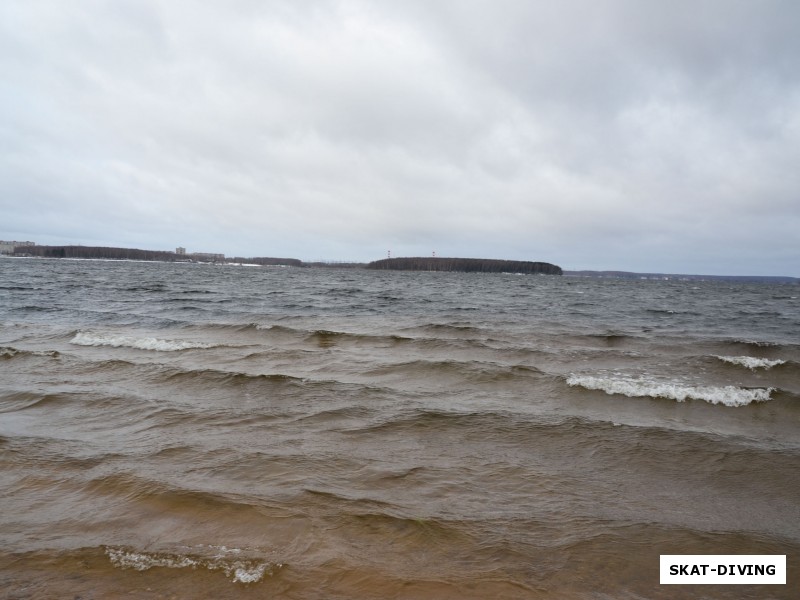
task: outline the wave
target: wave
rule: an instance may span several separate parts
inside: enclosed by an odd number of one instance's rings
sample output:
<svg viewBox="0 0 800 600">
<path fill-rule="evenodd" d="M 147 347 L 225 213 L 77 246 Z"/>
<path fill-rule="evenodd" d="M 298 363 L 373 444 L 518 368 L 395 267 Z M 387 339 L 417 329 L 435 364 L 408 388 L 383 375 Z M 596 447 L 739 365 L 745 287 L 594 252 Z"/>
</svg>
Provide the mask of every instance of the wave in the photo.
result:
<svg viewBox="0 0 800 600">
<path fill-rule="evenodd" d="M 156 292 L 167 291 L 168 287 L 162 283 L 155 283 L 151 285 L 134 285 L 129 287 L 123 288 L 122 292 L 123 291 L 130 292 L 149 292 L 158 291 Z"/>
<path fill-rule="evenodd" d="M 322 293 L 326 295 L 335 296 L 352 296 L 357 295 L 364 292 L 364 290 L 360 288 L 356 287 L 350 287 L 348 288 L 331 288 Z"/>
<path fill-rule="evenodd" d="M 27 305 L 26 306 L 16 307 L 10 310 L 14 312 L 57 312 L 63 309 L 58 308 L 50 306 L 45 306 Z"/>
<path fill-rule="evenodd" d="M 746 347 L 757 348 L 776 348 L 782 346 L 779 343 L 770 341 L 762 341 L 747 339 L 733 339 L 728 342 L 734 345 L 741 345 Z"/>
<path fill-rule="evenodd" d="M 241 333 L 248 333 L 257 332 L 263 336 L 280 336 L 301 341 L 308 341 L 316 343 L 321 340 L 350 341 L 361 341 L 394 342 L 410 341 L 414 339 L 395 335 L 359 333 L 322 329 L 308 329 L 296 328 L 283 325 L 251 322 L 247 323 L 216 323 L 199 325 L 192 325 L 202 330 L 209 329 Z"/>
<path fill-rule="evenodd" d="M 335 379 L 314 379 L 281 373 L 252 373 L 237 371 L 227 371 L 215 369 L 187 369 L 168 367 L 161 368 L 150 377 L 155 380 L 168 384 L 177 385 L 183 389 L 191 385 L 200 386 L 207 394 L 216 391 L 225 394 L 236 388 L 244 394 L 252 388 L 264 390 L 293 389 L 297 391 L 312 394 L 329 394 L 346 393 L 351 397 L 367 397 L 374 399 L 387 395 L 397 398 L 398 392 L 394 390 L 375 385 L 340 381 Z M 296 396 L 295 401 L 308 396 Z"/>
<path fill-rule="evenodd" d="M 178 351 L 190 349 L 205 349 L 220 346 L 216 344 L 183 340 L 170 340 L 147 337 L 134 337 L 121 335 L 78 332 L 70 341 L 71 344 L 83 346 L 97 346 L 126 347 L 144 350 L 163 351 Z"/>
<path fill-rule="evenodd" d="M 569 386 L 602 391 L 610 395 L 622 395 L 630 397 L 646 397 L 671 399 L 680 402 L 688 400 L 702 400 L 712 404 L 721 404 L 732 407 L 748 405 L 753 402 L 762 402 L 770 400 L 775 388 L 740 388 L 733 386 L 695 386 L 637 378 L 622 377 L 612 378 L 573 374 L 568 377 L 566 381 Z"/>
<path fill-rule="evenodd" d="M 394 377 L 400 376 L 416 379 L 423 377 L 454 377 L 475 383 L 497 383 L 507 381 L 525 380 L 541 377 L 545 373 L 534 366 L 514 365 L 504 365 L 499 363 L 479 361 L 437 360 L 415 360 L 406 362 L 380 365 L 372 369 L 366 371 L 365 375 L 381 377 L 385 376 Z"/>
<path fill-rule="evenodd" d="M 60 358 L 60 353 L 56 351 L 31 351 L 18 349 L 10 346 L 0 347 L 0 359 L 10 359 L 19 356 L 35 356 L 56 358 Z"/>
<path fill-rule="evenodd" d="M 482 328 L 473 325 L 457 323 L 429 323 L 423 325 L 407 328 L 403 331 L 422 331 L 428 333 L 432 333 L 438 336 L 447 335 L 454 335 L 460 337 L 467 335 L 483 334 Z"/>
<path fill-rule="evenodd" d="M 527 437 L 532 429 L 540 429 L 563 423 L 563 418 L 552 423 L 546 420 L 542 423 L 532 424 L 521 415 L 500 411 L 461 411 L 424 408 L 415 408 L 401 411 L 394 414 L 376 418 L 369 423 L 359 425 L 342 431 L 351 435 L 376 434 L 383 435 L 400 432 L 404 434 L 414 431 L 444 431 L 453 430 L 464 431 L 471 430 L 480 431 L 482 436 L 489 437 L 495 433 L 500 433 L 504 438 L 519 432 L 524 432 Z"/>
<path fill-rule="evenodd" d="M 526 444 L 532 439 L 560 456 L 568 457 L 577 452 L 589 451 L 599 462 L 602 457 L 615 464 L 660 460 L 666 451 L 679 464 L 691 464 L 713 473 L 718 456 L 742 465 L 742 469 L 760 467 L 793 470 L 800 447 L 793 439 L 787 440 L 765 437 L 755 432 L 721 433 L 706 430 L 704 422 L 687 429 L 683 424 L 656 424 L 621 418 L 614 415 L 576 416 L 529 414 L 499 410 L 467 411 L 441 410 L 417 408 L 398 412 L 388 416 L 377 415 L 340 431 L 349 436 L 374 436 L 391 445 L 395 439 L 409 440 L 416 435 L 440 434 L 458 432 L 459 440 L 476 439 L 491 440 L 493 444 L 517 443 Z M 419 469 L 429 469 L 432 465 L 423 465 Z"/>
<path fill-rule="evenodd" d="M 184 304 L 179 309 L 196 309 L 200 310 L 200 307 L 193 306 L 189 303 L 206 304 L 220 304 L 228 302 L 228 300 L 222 299 L 215 299 L 197 298 L 193 297 L 189 298 L 181 297 L 177 297 L 173 298 L 166 298 L 160 301 L 167 305 L 178 303 Z"/>
<path fill-rule="evenodd" d="M 201 325 L 194 323 L 189 324 L 189 327 L 194 328 L 208 329 L 237 332 L 254 331 L 265 329 L 269 329 L 270 326 L 264 325 L 254 322 L 250 322 L 248 323 L 204 323 Z"/>
<path fill-rule="evenodd" d="M 2 400 L 2 407 L 0 407 L 0 413 L 13 412 L 34 407 L 41 407 L 47 405 L 57 405 L 62 403 L 70 398 L 70 394 L 42 394 L 34 392 L 22 391 L 0 395 L 0 400 Z"/>
<path fill-rule="evenodd" d="M 162 371 L 163 380 L 169 382 L 181 381 L 180 382 L 196 380 L 203 383 L 212 381 L 216 384 L 225 384 L 240 385 L 250 382 L 261 382 L 280 385 L 285 384 L 301 384 L 311 381 L 304 378 L 279 373 L 267 374 L 257 374 L 233 371 L 227 371 L 215 369 L 185 369 L 167 368 Z"/>
<path fill-rule="evenodd" d="M 580 343 L 588 343 L 594 346 L 599 344 L 608 347 L 615 347 L 632 344 L 646 340 L 647 337 L 631 333 L 626 333 L 615 331 L 607 331 L 607 332 L 580 334 L 574 334 L 569 337 Z"/>
<path fill-rule="evenodd" d="M 785 364 L 786 361 L 778 359 L 773 360 L 762 358 L 757 358 L 746 356 L 716 356 L 716 358 L 725 363 L 741 366 L 754 370 L 760 368 L 766 369 Z"/>
<path fill-rule="evenodd" d="M 422 346 L 427 346 L 431 344 L 446 345 L 453 340 L 441 339 L 442 340 L 411 337 L 397 334 L 379 334 L 361 333 L 319 329 L 314 330 L 298 329 L 280 325 L 254 325 L 257 330 L 267 331 L 271 334 L 279 334 L 291 336 L 299 340 L 324 348 L 344 344 L 363 344 L 387 346 L 395 346 L 403 344 L 418 344 Z"/>
<path fill-rule="evenodd" d="M 451 335 L 429 337 L 429 326 L 407 328 L 401 333 L 380 332 L 376 333 L 318 329 L 297 328 L 283 325 L 252 322 L 248 323 L 217 323 L 190 326 L 201 334 L 208 329 L 239 334 L 252 334 L 261 342 L 266 339 L 273 343 L 284 342 L 308 344 L 323 349 L 339 346 L 368 346 L 393 347 L 408 345 L 429 350 L 461 348 L 469 349 L 474 348 L 496 350 L 489 343 L 497 340 Z M 455 331 L 461 333 L 477 332 L 479 329 L 462 326 L 437 325 L 436 328 L 441 328 L 449 332 Z M 422 333 L 420 337 L 414 334 Z"/>
<path fill-rule="evenodd" d="M 275 572 L 283 567 L 283 563 L 272 563 L 255 558 L 247 558 L 246 550 L 221 546 L 203 546 L 187 552 L 144 552 L 122 547 L 106 547 L 105 552 L 114 567 L 144 571 L 153 568 L 192 569 L 203 568 L 213 571 L 223 571 L 233 582 L 249 584 L 261 581 L 265 575 L 272 576 Z M 214 550 L 212 556 L 203 556 L 206 548 Z"/>
<path fill-rule="evenodd" d="M 352 419 L 367 419 L 373 416 L 374 411 L 366 407 L 356 406 L 347 406 L 331 409 L 324 409 L 309 414 L 305 414 L 295 418 L 293 421 L 306 423 L 336 421 Z"/>
<path fill-rule="evenodd" d="M 6 286 L 0 285 L 0 290 L 17 291 L 38 291 L 42 289 L 41 287 L 31 287 L 11 285 L 12 286 Z"/>
<path fill-rule="evenodd" d="M 178 396 L 172 396 L 175 401 L 184 396 L 188 389 L 202 390 L 202 397 L 227 397 L 232 393 L 243 394 L 282 390 L 294 390 L 298 392 L 313 394 L 329 394 L 346 393 L 350 397 L 378 398 L 398 396 L 396 390 L 371 383 L 349 382 L 331 378 L 316 378 L 281 372 L 259 372 L 211 368 L 200 365 L 194 366 L 178 366 L 160 362 L 140 362 L 116 359 L 94 360 L 90 357 L 64 355 L 68 358 L 73 373 L 92 377 L 95 382 L 112 381 L 134 381 L 138 384 L 174 386 L 178 391 Z M 303 360 L 300 351 L 288 351 L 280 355 L 290 362 Z M 250 353 L 245 358 L 258 357 L 267 353 Z M 104 394 L 104 398 L 115 399 L 115 394 Z M 126 395 L 123 405 L 131 404 Z M 148 392 L 144 392 L 144 398 L 148 398 Z M 268 355 L 274 357 L 274 352 Z"/>
<path fill-rule="evenodd" d="M 664 309 L 656 308 L 649 308 L 644 310 L 647 313 L 660 315 L 699 316 L 703 313 L 695 312 L 697 311 L 683 310 Z"/>
</svg>

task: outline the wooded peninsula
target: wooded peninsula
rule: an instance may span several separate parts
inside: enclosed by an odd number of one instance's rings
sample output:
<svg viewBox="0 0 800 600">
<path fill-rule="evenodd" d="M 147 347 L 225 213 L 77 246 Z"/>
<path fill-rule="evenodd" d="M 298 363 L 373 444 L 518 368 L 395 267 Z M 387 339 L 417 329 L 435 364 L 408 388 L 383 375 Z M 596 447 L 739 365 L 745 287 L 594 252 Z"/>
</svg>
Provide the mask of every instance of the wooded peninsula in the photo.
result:
<svg viewBox="0 0 800 600">
<path fill-rule="evenodd" d="M 464 258 L 429 257 L 400 257 L 396 258 L 389 258 L 371 262 L 365 266 L 370 269 L 392 270 L 433 271 L 458 272 L 509 273 L 563 275 L 562 270 L 559 266 L 544 262 L 519 261 L 492 259 Z"/>
</svg>

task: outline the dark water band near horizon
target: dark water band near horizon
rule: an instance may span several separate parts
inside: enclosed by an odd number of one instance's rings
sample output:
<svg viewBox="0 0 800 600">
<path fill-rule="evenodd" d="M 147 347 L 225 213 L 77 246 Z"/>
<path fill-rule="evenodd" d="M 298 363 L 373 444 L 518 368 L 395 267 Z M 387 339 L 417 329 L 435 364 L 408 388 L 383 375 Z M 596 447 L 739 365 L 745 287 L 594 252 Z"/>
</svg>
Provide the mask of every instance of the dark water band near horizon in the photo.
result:
<svg viewBox="0 0 800 600">
<path fill-rule="evenodd" d="M 800 574 L 800 287 L 714 282 L 604 280 L 549 276 L 278 268 L 0 258 L 0 598 L 320 598 L 604 598 L 797 598 Z M 786 586 L 659 586 L 660 554 L 786 554 L 788 575 Z"/>
</svg>

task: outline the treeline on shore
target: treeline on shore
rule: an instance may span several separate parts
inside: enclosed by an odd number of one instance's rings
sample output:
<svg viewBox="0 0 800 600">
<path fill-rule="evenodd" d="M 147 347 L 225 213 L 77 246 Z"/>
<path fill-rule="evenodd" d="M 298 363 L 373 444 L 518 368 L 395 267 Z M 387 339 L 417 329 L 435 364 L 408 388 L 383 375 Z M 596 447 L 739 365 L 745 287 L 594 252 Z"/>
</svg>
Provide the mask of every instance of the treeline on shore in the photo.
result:
<svg viewBox="0 0 800 600">
<path fill-rule="evenodd" d="M 169 251 L 147 250 L 125 248 L 82 246 L 52 246 L 37 245 L 33 246 L 17 246 L 14 251 L 15 256 L 29 256 L 51 258 L 82 258 L 124 260 L 162 261 L 175 261 L 180 259 L 179 255 Z"/>
<path fill-rule="evenodd" d="M 69 258 L 148 261 L 179 262 L 199 261 L 206 262 L 231 262 L 257 264 L 267 266 L 304 266 L 303 262 L 298 259 L 288 258 L 263 257 L 245 258 L 240 257 L 228 258 L 219 258 L 223 255 L 197 254 L 180 254 L 170 251 L 146 250 L 131 248 L 105 247 L 72 245 L 68 246 L 54 246 L 36 245 L 34 246 L 16 246 L 14 252 L 14 256 L 27 256 L 49 258 Z"/>
<path fill-rule="evenodd" d="M 233 258 L 226 258 L 225 262 L 241 263 L 256 264 L 264 266 L 292 266 L 301 267 L 306 265 L 301 260 L 292 258 L 257 257 L 247 258 L 235 257 Z"/>
<path fill-rule="evenodd" d="M 562 269 L 556 265 L 544 262 L 520 261 L 493 259 L 430 257 L 401 257 L 399 258 L 388 258 L 368 263 L 366 268 L 385 270 L 444 271 L 467 272 L 536 274 L 562 275 Z"/>
</svg>

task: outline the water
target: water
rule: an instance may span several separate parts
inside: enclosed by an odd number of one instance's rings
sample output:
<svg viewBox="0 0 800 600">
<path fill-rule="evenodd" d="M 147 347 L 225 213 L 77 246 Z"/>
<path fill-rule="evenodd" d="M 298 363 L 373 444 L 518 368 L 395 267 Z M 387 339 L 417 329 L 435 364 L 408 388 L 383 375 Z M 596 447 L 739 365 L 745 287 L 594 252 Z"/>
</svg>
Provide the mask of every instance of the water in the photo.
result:
<svg viewBox="0 0 800 600">
<path fill-rule="evenodd" d="M 794 598 L 800 581 L 800 289 L 794 286 L 662 281 L 627 281 L 491 274 L 422 273 L 0 258 L 0 598 L 693 598 L 699 588 L 658 585 L 659 554 L 787 554 L 787 586 L 703 586 L 706 598 Z"/>
</svg>

